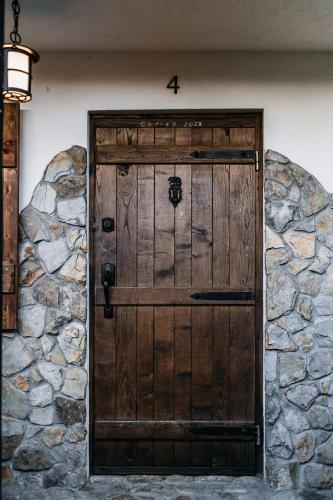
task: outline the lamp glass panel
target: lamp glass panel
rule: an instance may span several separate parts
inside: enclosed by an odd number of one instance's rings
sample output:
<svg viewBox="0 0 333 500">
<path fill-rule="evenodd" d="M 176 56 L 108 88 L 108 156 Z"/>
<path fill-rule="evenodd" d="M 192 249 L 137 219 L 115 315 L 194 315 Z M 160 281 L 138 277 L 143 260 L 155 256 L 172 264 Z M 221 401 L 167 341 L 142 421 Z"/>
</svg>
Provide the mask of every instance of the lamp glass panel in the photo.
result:
<svg viewBox="0 0 333 500">
<path fill-rule="evenodd" d="M 8 73 L 8 88 L 14 88 L 21 89 L 24 91 L 28 92 L 29 90 L 29 75 L 25 73 L 19 72 L 21 71 L 11 70 L 9 68 Z"/>
<path fill-rule="evenodd" d="M 10 50 L 8 53 L 8 58 L 7 67 L 12 69 L 16 69 L 29 73 L 29 55 L 25 54 L 21 52 L 13 51 Z"/>
</svg>

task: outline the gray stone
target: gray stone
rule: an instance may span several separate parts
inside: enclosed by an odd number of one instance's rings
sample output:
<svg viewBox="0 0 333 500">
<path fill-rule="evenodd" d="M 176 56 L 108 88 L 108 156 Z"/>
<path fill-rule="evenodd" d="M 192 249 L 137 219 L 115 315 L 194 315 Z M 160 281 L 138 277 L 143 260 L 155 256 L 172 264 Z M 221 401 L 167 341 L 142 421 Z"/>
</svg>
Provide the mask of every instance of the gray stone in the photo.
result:
<svg viewBox="0 0 333 500">
<path fill-rule="evenodd" d="M 296 307 L 297 312 L 305 319 L 309 321 L 312 321 L 314 312 L 313 309 L 313 305 L 310 297 L 306 295 L 301 294 L 298 299 Z"/>
<path fill-rule="evenodd" d="M 61 179 L 58 183 L 58 193 L 63 197 L 72 197 L 79 196 L 85 193 L 86 187 L 86 181 L 85 177 L 81 176 L 68 176 Z"/>
<path fill-rule="evenodd" d="M 329 200 L 328 194 L 322 186 L 314 177 L 310 175 L 304 185 L 302 190 L 301 207 L 304 215 L 309 216 L 320 211 L 328 204 Z"/>
<path fill-rule="evenodd" d="M 66 365 L 66 361 L 58 345 L 56 345 L 53 350 L 49 353 L 45 355 L 45 359 L 59 365 L 65 366 Z"/>
<path fill-rule="evenodd" d="M 265 353 L 265 380 L 268 381 L 272 381 L 276 380 L 277 374 L 277 353 L 273 351 L 269 351 Z"/>
<path fill-rule="evenodd" d="M 265 257 L 266 263 L 266 270 L 267 274 L 269 274 L 273 272 L 275 268 L 276 268 L 280 265 L 284 264 L 292 259 L 292 256 L 291 251 L 285 248 L 279 248 L 277 249 L 271 249 L 267 250 Z"/>
<path fill-rule="evenodd" d="M 333 297 L 333 265 L 330 265 L 327 269 L 325 274 L 324 277 L 321 290 L 321 293 L 325 295 L 332 295 Z"/>
<path fill-rule="evenodd" d="M 292 408 L 286 407 L 288 408 L 284 408 L 284 410 L 285 422 L 289 430 L 296 434 L 308 429 L 309 429 L 309 424 L 307 420 L 305 415 L 298 411 Z"/>
<path fill-rule="evenodd" d="M 58 423 L 61 423 L 67 426 L 77 423 L 84 423 L 85 419 L 85 407 L 83 401 L 76 401 L 68 399 L 61 397 L 57 397 L 54 402 L 57 420 Z"/>
<path fill-rule="evenodd" d="M 333 250 L 333 212 L 331 209 L 327 209 L 319 215 L 316 219 L 316 226 L 317 234 L 328 247 Z"/>
<path fill-rule="evenodd" d="M 86 256 L 79 254 L 73 254 L 66 262 L 62 267 L 59 272 L 59 276 L 69 283 L 86 283 Z"/>
<path fill-rule="evenodd" d="M 8 460 L 12 459 L 15 450 L 19 445 L 22 441 L 23 435 L 21 434 L 22 435 L 8 436 L 2 436 L 1 441 L 1 460 Z"/>
<path fill-rule="evenodd" d="M 328 440 L 332 433 L 330 431 L 318 430 L 320 431 L 315 431 L 316 433 L 316 446 L 318 446 L 322 444 Z"/>
<path fill-rule="evenodd" d="M 293 258 L 292 260 L 288 262 L 288 269 L 291 273 L 295 275 L 307 268 L 310 265 L 311 261 L 304 259 Z"/>
<path fill-rule="evenodd" d="M 19 435 L 23 435 L 25 430 L 25 424 L 23 421 L 10 418 L 6 417 L 2 417 L 1 422 L 1 432 L 2 436 L 6 436 L 6 437 Z"/>
<path fill-rule="evenodd" d="M 287 198 L 296 203 L 299 201 L 301 193 L 300 189 L 296 183 L 294 183 L 291 187 Z"/>
<path fill-rule="evenodd" d="M 64 384 L 61 390 L 64 394 L 72 397 L 75 399 L 84 399 L 85 395 L 85 391 L 87 382 L 87 374 L 85 370 L 77 367 L 73 368 L 66 369 Z"/>
<path fill-rule="evenodd" d="M 293 183 L 293 178 L 291 173 L 287 166 L 277 163 L 273 163 L 265 166 L 265 178 L 266 182 L 270 181 L 274 183 L 277 183 L 283 186 L 288 187 Z M 268 192 L 268 196 L 270 199 L 270 192 Z"/>
<path fill-rule="evenodd" d="M 31 257 L 34 258 L 36 257 L 34 246 L 30 241 L 27 241 L 19 243 L 18 251 L 19 259 L 19 264 L 21 264 L 29 258 Z"/>
<path fill-rule="evenodd" d="M 272 349 L 286 351 L 295 351 L 296 349 L 294 342 L 290 339 L 286 331 L 279 327 L 273 324 L 269 324 L 266 329 L 266 349 Z"/>
<path fill-rule="evenodd" d="M 59 220 L 64 222 L 70 224 L 81 226 L 85 226 L 86 214 L 86 206 L 85 199 L 82 197 L 71 199 L 66 199 L 58 202 L 57 207 L 57 213 Z"/>
<path fill-rule="evenodd" d="M 46 276 L 38 282 L 34 288 L 33 294 L 37 301 L 45 306 L 54 307 L 58 306 L 59 302 L 59 283 L 56 279 L 52 279 Z"/>
<path fill-rule="evenodd" d="M 65 430 L 61 427 L 50 427 L 52 428 L 48 428 L 43 431 L 42 439 L 45 444 L 50 448 L 52 448 L 57 445 L 58 445 L 63 442 L 64 438 Z"/>
<path fill-rule="evenodd" d="M 12 383 L 19 389 L 22 391 L 26 392 L 29 391 L 30 387 L 29 379 L 27 375 L 21 374 L 19 374 L 11 378 Z"/>
<path fill-rule="evenodd" d="M 42 408 L 38 407 L 34 407 L 31 412 L 29 416 L 30 422 L 34 424 L 43 425 L 43 426 L 50 425 L 52 424 L 54 420 L 53 413 L 53 409 L 52 405 Z"/>
<path fill-rule="evenodd" d="M 54 342 L 49 336 L 45 335 L 44 334 L 41 338 L 41 342 L 44 355 L 45 354 L 49 353 L 51 351 L 54 344 Z"/>
<path fill-rule="evenodd" d="M 331 353 L 327 351 L 316 351 L 308 354 L 307 363 L 307 370 L 311 378 L 316 379 L 328 375 L 332 372 L 333 366 L 333 359 Z"/>
<path fill-rule="evenodd" d="M 290 230 L 285 233 L 284 237 L 286 241 L 292 250 L 295 257 L 302 259 L 312 258 L 315 254 L 315 234 L 311 233 L 307 233 L 297 232 Z"/>
<path fill-rule="evenodd" d="M 320 383 L 320 389 L 322 394 L 331 395 L 333 395 L 333 375 L 321 380 Z"/>
<path fill-rule="evenodd" d="M 23 419 L 27 417 L 30 411 L 30 409 L 27 394 L 21 391 L 9 383 L 4 379 L 2 383 L 2 413 L 7 416 L 13 417 L 19 419 Z"/>
<path fill-rule="evenodd" d="M 72 317 L 71 314 L 66 311 L 58 309 L 48 309 L 46 313 L 45 324 L 44 332 L 52 334 L 58 334 L 58 328 L 64 324 L 70 321 Z"/>
<path fill-rule="evenodd" d="M 280 386 L 285 387 L 293 383 L 300 381 L 304 379 L 306 374 L 305 369 L 305 357 L 303 354 L 295 353 L 280 353 L 279 358 Z"/>
<path fill-rule="evenodd" d="M 333 296 L 320 294 L 319 296 L 314 299 L 314 303 L 316 307 L 317 314 L 320 316 L 329 316 L 333 315 Z"/>
<path fill-rule="evenodd" d="M 57 487 L 57 492 L 60 486 L 65 484 L 65 480 L 67 476 L 67 465 L 61 463 L 56 464 L 49 470 L 44 474 L 43 483 L 44 488 L 50 488 L 54 486 Z M 70 499 L 70 496 L 66 495 L 66 498 Z"/>
<path fill-rule="evenodd" d="M 58 269 L 62 264 L 66 261 L 70 254 L 70 252 L 66 244 L 66 240 L 62 238 L 54 241 L 48 242 L 42 241 L 39 245 L 39 253 L 40 257 L 46 265 L 48 271 L 51 273 Z"/>
<path fill-rule="evenodd" d="M 48 452 L 40 447 L 38 443 L 33 442 L 20 447 L 17 452 L 13 464 L 15 469 L 26 471 L 38 470 L 42 470 L 49 469 L 53 465 L 52 460 Z"/>
<path fill-rule="evenodd" d="M 62 177 L 73 173 L 73 164 L 67 152 L 61 152 L 56 155 L 48 165 L 44 177 L 45 181 L 51 182 L 55 182 Z"/>
<path fill-rule="evenodd" d="M 268 448 L 270 452 L 273 456 L 281 458 L 288 459 L 293 455 L 294 448 L 291 439 L 290 434 L 286 428 L 278 421 L 273 428 L 268 439 Z"/>
<path fill-rule="evenodd" d="M 30 393 L 30 397 L 31 405 L 34 406 L 44 407 L 52 403 L 52 390 L 51 386 L 47 383 L 43 383 L 36 387 L 31 388 Z"/>
<path fill-rule="evenodd" d="M 44 427 L 36 425 L 30 424 L 27 427 L 25 434 L 25 437 L 29 439 L 30 438 L 34 436 L 40 432 L 44 429 Z"/>
<path fill-rule="evenodd" d="M 320 246 L 317 252 L 316 258 L 315 259 L 313 263 L 309 268 L 309 270 L 321 274 L 325 272 L 330 263 L 333 253 L 333 252 L 326 247 L 322 246 Z"/>
<path fill-rule="evenodd" d="M 303 329 L 308 325 L 307 321 L 304 320 L 302 316 L 295 312 L 292 312 L 291 314 L 284 316 L 282 316 L 274 321 L 274 323 L 288 332 L 293 334 Z"/>
<path fill-rule="evenodd" d="M 86 288 L 77 286 L 69 286 L 63 286 L 62 291 L 62 305 L 64 309 L 72 314 L 79 319 L 83 321 L 86 319 L 86 305 L 87 301 L 86 294 Z"/>
<path fill-rule="evenodd" d="M 313 217 L 312 218 L 304 219 L 300 221 L 295 225 L 294 230 L 298 231 L 313 232 L 315 231 L 315 221 Z"/>
<path fill-rule="evenodd" d="M 4 350 L 2 360 L 2 372 L 4 376 L 8 376 L 16 373 L 22 370 L 30 365 L 34 360 L 34 356 L 19 337 L 16 337 L 12 342 L 8 343 Z"/>
<path fill-rule="evenodd" d="M 318 388 L 313 384 L 299 384 L 289 389 L 286 394 L 288 400 L 298 406 L 303 410 L 308 410 L 319 393 Z"/>
<path fill-rule="evenodd" d="M 325 489 L 329 489 L 333 488 L 333 468 L 328 466 L 316 464 L 310 464 L 305 467 L 305 475 L 307 479 L 307 483 L 310 487 L 319 489 L 320 490 Z"/>
<path fill-rule="evenodd" d="M 274 248 L 272 249 L 284 248 L 284 243 L 281 237 L 281 236 L 276 233 L 270 228 L 267 225 L 265 228 L 265 246 L 267 250 Z"/>
<path fill-rule="evenodd" d="M 265 416 L 266 422 L 272 425 L 273 425 L 279 416 L 279 415 L 281 411 L 281 407 L 278 398 L 268 398 L 266 401 Z"/>
<path fill-rule="evenodd" d="M 289 159 L 285 156 L 273 150 L 269 149 L 265 151 L 265 160 L 267 161 L 280 163 L 285 164 L 289 162 Z"/>
<path fill-rule="evenodd" d="M 86 461 L 86 443 L 81 441 L 82 442 L 73 443 L 70 444 L 66 442 L 64 446 L 65 450 L 66 462 L 70 468 L 75 469 L 80 466 L 84 465 Z"/>
<path fill-rule="evenodd" d="M 18 303 L 20 307 L 24 306 L 31 305 L 35 304 L 36 302 L 33 297 L 31 289 L 27 288 L 20 288 L 18 292 L 19 292 L 18 297 Z"/>
<path fill-rule="evenodd" d="M 297 294 L 297 290 L 291 277 L 286 271 L 279 269 L 268 276 L 267 281 L 267 292 L 266 296 L 267 306 L 267 319 L 270 320 L 291 312 L 294 306 Z"/>
<path fill-rule="evenodd" d="M 36 305 L 20 307 L 18 313 L 18 328 L 21 335 L 25 337 L 32 337 L 36 338 L 40 337 L 43 333 L 45 317 L 45 313 L 46 311 L 45 307 L 39 304 L 34 304 Z"/>
<path fill-rule="evenodd" d="M 299 434 L 295 437 L 295 451 L 297 459 L 300 463 L 304 463 L 309 461 L 313 457 L 315 448 L 315 437 L 312 431 L 307 431 Z"/>
<path fill-rule="evenodd" d="M 267 224 L 279 233 L 283 231 L 286 227 L 288 223 L 296 219 L 297 206 L 291 204 L 284 200 L 278 201 L 267 202 L 265 206 L 266 220 Z"/>
<path fill-rule="evenodd" d="M 80 424 L 77 424 L 71 429 L 70 430 L 67 437 L 67 441 L 75 443 L 74 442 L 82 441 L 85 437 L 87 432 L 84 426 Z"/>
<path fill-rule="evenodd" d="M 38 363 L 38 369 L 43 378 L 51 384 L 55 390 L 59 390 L 61 387 L 63 379 L 62 375 L 62 371 L 60 367 L 50 362 L 44 361 L 42 361 Z"/>
<path fill-rule="evenodd" d="M 333 426 L 332 425 L 332 417 L 328 409 L 322 406 L 312 406 L 308 412 L 308 420 L 310 424 L 313 429 L 320 429 L 331 430 Z"/>
<path fill-rule="evenodd" d="M 84 357 L 85 345 L 85 340 L 86 334 L 84 324 L 74 321 L 67 325 L 63 328 L 58 338 L 58 342 L 63 353 L 68 363 L 72 363 L 77 365 L 81 365 L 83 361 Z"/>
<path fill-rule="evenodd" d="M 42 183 L 37 185 L 33 194 L 31 205 L 41 212 L 52 214 L 55 210 L 55 201 L 57 193 L 50 184 Z"/>
<path fill-rule="evenodd" d="M 311 297 L 315 297 L 319 292 L 321 287 L 322 281 L 322 275 L 306 270 L 297 275 L 297 279 L 299 286 L 301 292 L 311 296 Z"/>
<path fill-rule="evenodd" d="M 314 331 L 312 327 L 309 327 L 299 332 L 294 335 L 293 339 L 295 343 L 301 350 L 306 351 L 310 350 L 313 346 L 314 342 Z"/>
<path fill-rule="evenodd" d="M 44 274 L 44 270 L 37 259 L 30 258 L 25 261 L 20 265 L 19 270 L 19 284 L 22 286 L 31 286 L 38 278 Z"/>
<path fill-rule="evenodd" d="M 45 219 L 41 214 L 32 207 L 28 206 L 21 212 L 20 217 L 20 223 L 25 233 L 32 242 L 37 242 L 43 240 L 50 240 L 50 233 L 49 228 Z"/>
<path fill-rule="evenodd" d="M 86 150 L 85 148 L 80 146 L 75 145 L 70 148 L 67 152 L 73 163 L 75 173 L 79 175 L 84 174 L 86 170 L 87 162 L 87 157 Z"/>
<path fill-rule="evenodd" d="M 276 496 L 276 499 L 285 500 L 291 500 L 290 495 L 290 489 L 297 487 L 298 465 L 296 462 L 281 463 L 274 459 L 268 458 L 266 462 L 266 467 L 267 475 L 270 484 L 275 490 L 279 491 L 283 490 L 287 490 L 288 498 L 281 498 L 280 496 Z M 260 496 L 256 496 L 256 498 L 261 500 Z M 271 497 L 267 496 L 267 500 Z M 242 500 L 246 500 L 246 496 L 245 498 Z"/>
<path fill-rule="evenodd" d="M 269 199 L 280 199 L 285 197 L 287 193 L 287 189 L 282 185 L 279 183 L 269 179 L 268 178 L 265 182 L 264 189 L 265 197 Z"/>
<path fill-rule="evenodd" d="M 316 456 L 316 460 L 317 462 L 329 465 L 333 465 L 333 436 L 332 436 L 323 444 L 317 448 Z"/>
<path fill-rule="evenodd" d="M 306 178 L 307 178 L 308 174 L 303 168 L 296 164 L 292 162 L 289 162 L 288 165 L 289 170 L 291 171 L 297 183 L 301 186 L 303 185 Z"/>
<path fill-rule="evenodd" d="M 43 351 L 41 343 L 39 339 L 30 337 L 26 337 L 28 338 L 24 338 L 24 342 L 26 345 L 34 354 L 35 359 L 38 360 L 42 359 L 43 355 Z"/>
</svg>

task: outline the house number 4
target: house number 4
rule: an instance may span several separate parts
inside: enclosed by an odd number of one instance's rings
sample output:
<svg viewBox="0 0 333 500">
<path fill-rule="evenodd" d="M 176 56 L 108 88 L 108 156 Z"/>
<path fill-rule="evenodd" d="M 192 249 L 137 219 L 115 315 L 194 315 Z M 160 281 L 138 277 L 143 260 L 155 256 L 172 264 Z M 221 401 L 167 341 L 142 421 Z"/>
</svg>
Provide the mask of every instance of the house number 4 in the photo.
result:
<svg viewBox="0 0 333 500">
<path fill-rule="evenodd" d="M 180 86 L 178 86 L 178 77 L 176 74 L 169 82 L 167 85 L 168 90 L 169 89 L 173 89 L 175 94 L 179 93 L 178 92 L 178 89 L 180 89 Z"/>
</svg>

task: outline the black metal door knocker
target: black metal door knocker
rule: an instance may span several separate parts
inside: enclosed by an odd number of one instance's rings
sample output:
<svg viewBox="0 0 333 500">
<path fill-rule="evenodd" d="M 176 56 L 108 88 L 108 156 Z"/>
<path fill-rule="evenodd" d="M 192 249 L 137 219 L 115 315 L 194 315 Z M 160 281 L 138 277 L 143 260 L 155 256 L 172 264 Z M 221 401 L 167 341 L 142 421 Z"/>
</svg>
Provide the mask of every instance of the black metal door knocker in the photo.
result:
<svg viewBox="0 0 333 500">
<path fill-rule="evenodd" d="M 175 176 L 173 177 L 169 177 L 168 181 L 169 181 L 170 186 L 169 187 L 169 199 L 175 208 L 179 202 L 180 202 L 182 198 L 181 179 L 180 177 Z"/>
</svg>

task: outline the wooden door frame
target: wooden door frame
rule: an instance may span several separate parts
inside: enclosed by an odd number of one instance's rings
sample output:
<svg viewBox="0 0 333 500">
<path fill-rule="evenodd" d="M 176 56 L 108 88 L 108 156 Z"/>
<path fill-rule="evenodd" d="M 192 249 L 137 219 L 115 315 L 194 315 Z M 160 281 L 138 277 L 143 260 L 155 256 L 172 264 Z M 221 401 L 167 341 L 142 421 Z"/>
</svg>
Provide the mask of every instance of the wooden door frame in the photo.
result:
<svg viewBox="0 0 333 500">
<path fill-rule="evenodd" d="M 230 126 L 245 126 L 245 119 L 255 123 L 256 133 L 256 149 L 259 154 L 259 171 L 256 176 L 256 286 L 256 320 L 255 359 L 256 367 L 255 380 L 256 384 L 255 403 L 256 424 L 260 426 L 260 445 L 256 447 L 256 467 L 257 473 L 263 473 L 263 461 L 264 445 L 263 382 L 264 378 L 263 369 L 263 258 L 264 253 L 263 244 L 264 223 L 263 218 L 263 168 L 264 164 L 263 147 L 263 109 L 192 109 L 188 110 L 180 109 L 162 110 L 132 110 L 88 111 L 88 175 L 89 193 L 88 204 L 89 216 L 89 251 L 88 255 L 89 277 L 88 291 L 89 297 L 88 331 L 89 339 L 88 371 L 89 381 L 89 425 L 88 429 L 89 451 L 89 471 L 92 475 L 93 451 L 93 425 L 94 421 L 93 406 L 94 355 L 94 281 L 95 277 L 94 260 L 94 234 L 95 184 L 95 130 L 97 125 L 114 118 L 138 119 L 150 119 L 150 120 L 193 117 L 202 115 L 206 118 L 221 118 L 221 126 L 228 124 Z"/>
</svg>

